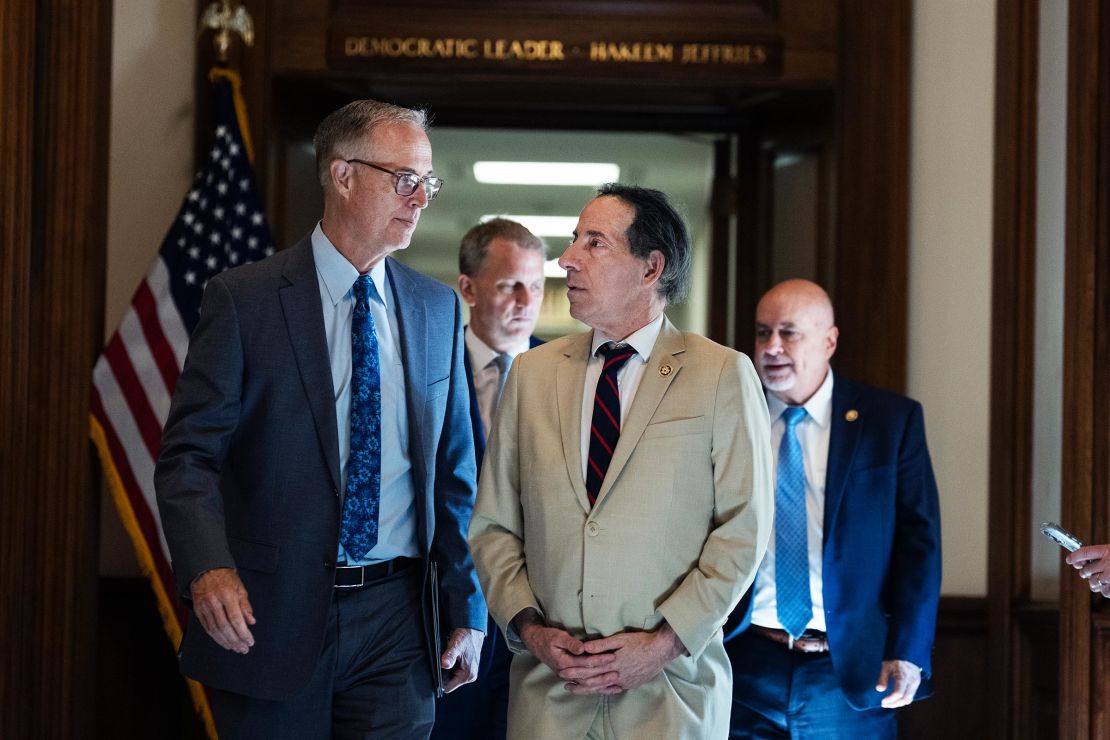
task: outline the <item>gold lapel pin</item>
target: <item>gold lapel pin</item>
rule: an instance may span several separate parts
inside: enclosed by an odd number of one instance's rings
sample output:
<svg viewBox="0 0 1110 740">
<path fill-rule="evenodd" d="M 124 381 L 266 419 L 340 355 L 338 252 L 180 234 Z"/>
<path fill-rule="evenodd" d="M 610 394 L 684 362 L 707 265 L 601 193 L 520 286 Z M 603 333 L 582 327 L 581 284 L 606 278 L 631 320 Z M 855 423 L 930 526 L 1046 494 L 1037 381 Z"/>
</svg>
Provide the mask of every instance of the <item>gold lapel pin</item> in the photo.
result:
<svg viewBox="0 0 1110 740">
<path fill-rule="evenodd" d="M 845 417 L 846 421 L 851 422 L 857 420 L 859 416 L 859 412 L 855 409 L 851 409 L 846 412 Z"/>
<path fill-rule="evenodd" d="M 664 377 L 669 376 L 673 371 L 672 366 L 668 364 L 664 364 L 659 367 L 659 374 Z"/>
</svg>

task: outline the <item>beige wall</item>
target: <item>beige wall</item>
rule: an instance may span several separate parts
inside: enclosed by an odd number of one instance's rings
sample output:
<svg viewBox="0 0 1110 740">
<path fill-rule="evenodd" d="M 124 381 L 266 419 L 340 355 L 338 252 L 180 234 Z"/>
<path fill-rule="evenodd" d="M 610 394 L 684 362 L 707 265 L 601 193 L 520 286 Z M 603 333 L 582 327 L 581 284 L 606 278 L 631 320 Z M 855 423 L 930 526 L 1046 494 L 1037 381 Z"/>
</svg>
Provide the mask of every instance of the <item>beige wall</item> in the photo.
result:
<svg viewBox="0 0 1110 740">
<path fill-rule="evenodd" d="M 188 189 L 193 173 L 194 91 L 196 4 L 177 0 L 116 0 L 114 7 L 108 206 L 108 236 L 105 325 L 107 336 L 114 331 L 143 275 L 147 270 Z M 125 534 L 108 496 L 103 497 L 101 524 L 101 572 L 106 575 L 134 575 L 139 572 Z"/>
<path fill-rule="evenodd" d="M 941 496 L 944 567 L 943 593 L 950 595 L 986 595 L 987 584 L 991 251 L 995 28 L 994 3 L 989 0 L 917 0 L 914 5 L 912 100 L 909 313 L 908 328 L 908 393 L 924 404 L 928 438 Z"/>
</svg>

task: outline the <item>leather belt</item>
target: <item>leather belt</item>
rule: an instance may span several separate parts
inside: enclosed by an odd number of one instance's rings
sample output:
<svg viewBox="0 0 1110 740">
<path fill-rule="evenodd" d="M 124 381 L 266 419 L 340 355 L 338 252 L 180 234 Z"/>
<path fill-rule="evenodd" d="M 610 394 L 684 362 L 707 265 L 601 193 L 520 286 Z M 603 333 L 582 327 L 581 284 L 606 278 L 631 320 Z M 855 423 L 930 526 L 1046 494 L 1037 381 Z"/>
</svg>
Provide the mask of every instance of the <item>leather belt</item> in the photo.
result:
<svg viewBox="0 0 1110 740">
<path fill-rule="evenodd" d="M 805 653 L 827 653 L 829 649 L 827 637 L 825 633 L 813 631 L 804 632 L 798 639 L 793 639 L 785 630 L 769 628 L 757 625 L 752 625 L 751 629 L 756 633 L 774 642 L 781 644 L 790 650 Z"/>
<path fill-rule="evenodd" d="M 399 557 L 394 559 L 362 566 L 336 566 L 334 587 L 338 589 L 357 589 L 388 577 L 407 569 L 419 561 L 415 558 Z"/>
</svg>

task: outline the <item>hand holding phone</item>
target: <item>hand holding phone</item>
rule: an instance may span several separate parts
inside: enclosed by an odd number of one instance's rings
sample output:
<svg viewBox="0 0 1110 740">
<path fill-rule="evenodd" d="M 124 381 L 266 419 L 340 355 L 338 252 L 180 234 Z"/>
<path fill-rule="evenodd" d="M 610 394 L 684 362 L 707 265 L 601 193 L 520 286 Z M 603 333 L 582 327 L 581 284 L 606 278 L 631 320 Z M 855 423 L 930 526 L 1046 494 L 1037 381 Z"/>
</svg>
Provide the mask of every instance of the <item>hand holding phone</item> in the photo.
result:
<svg viewBox="0 0 1110 740">
<path fill-rule="evenodd" d="M 1070 552 L 1074 552 L 1082 546 L 1082 542 L 1077 537 L 1061 527 L 1060 525 L 1053 522 L 1046 522 L 1041 524 L 1041 532 L 1045 535 Z"/>
</svg>

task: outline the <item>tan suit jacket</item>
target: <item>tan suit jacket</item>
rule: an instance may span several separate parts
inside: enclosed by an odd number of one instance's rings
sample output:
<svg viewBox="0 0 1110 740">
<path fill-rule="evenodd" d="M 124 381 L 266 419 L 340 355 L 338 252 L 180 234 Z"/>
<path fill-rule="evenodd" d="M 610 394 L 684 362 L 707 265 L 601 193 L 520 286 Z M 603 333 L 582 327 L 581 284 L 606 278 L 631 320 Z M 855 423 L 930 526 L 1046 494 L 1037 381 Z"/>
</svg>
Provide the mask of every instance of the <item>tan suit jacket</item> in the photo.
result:
<svg viewBox="0 0 1110 740">
<path fill-rule="evenodd" d="M 582 469 L 581 415 L 584 378 L 592 335 L 588 332 L 563 338 L 521 354 L 513 365 L 488 442 L 478 497 L 469 533 L 473 555 L 492 616 L 506 632 L 516 656 L 511 669 L 509 729 L 510 738 L 583 738 L 598 717 L 616 738 L 725 738 L 731 705 L 731 668 L 722 643 L 721 625 L 752 581 L 766 547 L 773 516 L 772 462 L 766 401 L 749 358 L 696 335 L 681 332 L 665 321 L 623 426 L 620 438 L 595 506 L 589 506 Z M 610 698 L 572 696 L 555 673 L 524 650 L 508 621 L 528 606 L 581 640 L 637 630 L 655 630 L 665 618 L 689 652 L 641 687 Z"/>
</svg>

